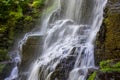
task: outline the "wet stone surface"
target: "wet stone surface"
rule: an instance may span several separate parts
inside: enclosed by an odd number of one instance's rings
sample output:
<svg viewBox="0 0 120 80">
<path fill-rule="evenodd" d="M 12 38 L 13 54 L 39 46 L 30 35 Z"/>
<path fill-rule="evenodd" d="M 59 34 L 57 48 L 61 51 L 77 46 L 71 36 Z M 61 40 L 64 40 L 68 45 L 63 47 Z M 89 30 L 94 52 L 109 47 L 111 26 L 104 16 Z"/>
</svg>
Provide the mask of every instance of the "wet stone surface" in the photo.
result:
<svg viewBox="0 0 120 80">
<path fill-rule="evenodd" d="M 76 59 L 76 56 L 69 56 L 66 58 L 62 59 L 58 65 L 57 66 L 51 77 L 51 80 L 55 80 L 57 78 L 59 80 L 67 80 L 69 76 L 69 72 L 73 69 Z M 71 52 L 71 55 L 75 54 L 75 49 L 77 48 L 74 47 Z"/>
<path fill-rule="evenodd" d="M 33 37 L 29 37 L 27 41 L 23 46 L 22 57 L 22 61 L 19 67 L 20 71 L 19 73 L 20 73 L 19 77 L 21 80 L 23 80 L 23 79 L 26 80 L 26 76 L 27 77 L 26 75 L 29 73 L 27 72 L 30 67 L 28 66 L 32 65 L 29 63 L 32 63 L 35 59 L 39 57 L 41 53 L 39 52 L 42 52 L 42 47 L 43 41 L 42 40 L 42 36 L 31 36 Z M 22 75 L 22 79 L 21 79 L 21 77 Z"/>
</svg>

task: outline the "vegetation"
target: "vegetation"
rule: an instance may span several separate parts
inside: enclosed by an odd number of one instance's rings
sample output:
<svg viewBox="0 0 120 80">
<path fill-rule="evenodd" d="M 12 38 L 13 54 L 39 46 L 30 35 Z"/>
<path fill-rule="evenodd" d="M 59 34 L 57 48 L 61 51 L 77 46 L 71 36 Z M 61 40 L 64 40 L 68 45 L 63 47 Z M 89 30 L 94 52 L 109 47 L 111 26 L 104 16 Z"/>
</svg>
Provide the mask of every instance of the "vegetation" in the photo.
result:
<svg viewBox="0 0 120 80">
<path fill-rule="evenodd" d="M 8 52 L 9 47 L 12 45 L 14 40 L 16 36 L 20 33 L 26 32 L 31 29 L 35 19 L 36 18 L 38 17 L 40 13 L 42 8 L 44 5 L 45 0 L 0 0 L 0 61 L 4 61 L 9 59 L 7 54 Z"/>
<path fill-rule="evenodd" d="M 120 72 L 120 62 L 116 62 L 113 60 L 108 60 L 106 61 L 101 61 L 100 63 L 100 67 L 102 72 Z"/>
<path fill-rule="evenodd" d="M 97 75 L 96 71 L 94 72 L 89 76 L 88 80 L 95 80 L 96 75 Z"/>
</svg>

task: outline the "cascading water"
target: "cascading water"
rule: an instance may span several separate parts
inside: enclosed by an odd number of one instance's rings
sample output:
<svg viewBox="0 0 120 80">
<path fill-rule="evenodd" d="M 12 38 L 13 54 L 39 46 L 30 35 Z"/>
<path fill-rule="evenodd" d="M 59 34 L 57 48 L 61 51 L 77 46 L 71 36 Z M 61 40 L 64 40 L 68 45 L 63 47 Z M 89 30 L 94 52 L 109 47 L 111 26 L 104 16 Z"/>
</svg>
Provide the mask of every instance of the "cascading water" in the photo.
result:
<svg viewBox="0 0 120 80">
<path fill-rule="evenodd" d="M 96 69 L 95 65 L 94 64 L 94 43 L 95 37 L 102 23 L 103 17 L 103 10 L 107 2 L 107 0 L 52 0 L 53 3 L 51 9 L 48 14 L 44 17 L 41 30 L 38 35 L 42 35 L 45 37 L 44 40 L 43 51 L 39 58 L 33 63 L 28 72 L 29 73 L 28 76 L 27 80 L 86 80 L 88 75 L 89 69 Z"/>
<path fill-rule="evenodd" d="M 30 69 L 30 75 L 28 76 L 28 80 L 86 80 L 87 78 L 88 70 L 94 68 L 96 68 L 94 64 L 94 45 L 93 43 L 95 39 L 95 37 L 102 23 L 103 17 L 103 10 L 107 1 L 108 0 L 65 0 L 63 1 L 57 0 L 59 5 L 61 5 L 54 11 L 53 11 L 52 15 L 50 15 L 51 18 L 48 24 L 47 25 L 47 32 L 45 36 L 44 46 L 43 51 L 44 51 L 42 55 L 39 59 L 38 58 Z"/>
</svg>

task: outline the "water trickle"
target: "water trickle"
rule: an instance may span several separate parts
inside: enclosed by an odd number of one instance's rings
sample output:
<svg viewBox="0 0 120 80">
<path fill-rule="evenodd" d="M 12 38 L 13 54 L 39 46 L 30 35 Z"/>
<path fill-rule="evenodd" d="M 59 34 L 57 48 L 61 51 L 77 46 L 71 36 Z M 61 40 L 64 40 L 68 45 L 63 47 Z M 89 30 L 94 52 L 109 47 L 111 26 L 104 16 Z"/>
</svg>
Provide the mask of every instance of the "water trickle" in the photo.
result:
<svg viewBox="0 0 120 80">
<path fill-rule="evenodd" d="M 102 23 L 103 17 L 103 10 L 107 2 L 107 0 L 52 0 L 52 7 L 48 6 L 52 9 L 49 11 L 45 11 L 47 12 L 46 16 L 45 14 L 42 21 L 42 25 L 41 31 L 36 35 L 43 35 L 44 37 L 44 42 L 42 54 L 41 53 L 40 57 L 35 60 L 30 67 L 30 68 L 28 72 L 27 80 L 86 80 L 89 72 L 89 69 L 98 69 L 95 67 L 94 60 L 94 43 L 95 37 Z M 32 33 L 30 34 L 26 34 L 26 36 L 20 42 L 20 49 L 22 49 L 22 45 L 25 43 L 29 36 L 34 36 L 34 34 Z"/>
</svg>

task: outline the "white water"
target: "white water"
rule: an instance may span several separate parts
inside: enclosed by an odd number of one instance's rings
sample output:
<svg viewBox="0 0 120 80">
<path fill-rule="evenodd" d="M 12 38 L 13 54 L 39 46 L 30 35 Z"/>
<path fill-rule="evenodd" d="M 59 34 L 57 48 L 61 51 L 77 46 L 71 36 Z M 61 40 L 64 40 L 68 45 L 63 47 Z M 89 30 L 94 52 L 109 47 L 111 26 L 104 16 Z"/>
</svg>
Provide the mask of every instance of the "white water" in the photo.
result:
<svg viewBox="0 0 120 80">
<path fill-rule="evenodd" d="M 87 2 L 87 0 L 66 0 L 62 2 L 65 4 L 63 15 L 62 13 L 63 17 L 62 20 L 55 20 L 54 22 L 47 24 L 47 31 L 45 40 L 44 45 L 44 51 L 42 56 L 37 60 L 36 61 L 31 68 L 30 75 L 28 76 L 28 80 L 50 80 L 50 79 L 52 75 L 56 70 L 58 64 L 60 64 L 61 60 L 69 57 L 70 56 L 77 56 L 75 61 L 73 69 L 70 71 L 69 76 L 67 79 L 68 80 L 86 80 L 86 79 L 88 72 L 89 69 L 96 68 L 94 64 L 94 44 L 95 37 L 102 23 L 103 17 L 103 10 L 107 1 L 108 0 L 91 0 Z M 76 48 L 74 54 L 71 54 L 71 52 L 73 48 Z M 62 9 L 59 5 L 59 8 L 56 8 L 56 11 L 62 10 Z M 58 76 L 54 76 L 57 77 L 54 79 L 58 80 L 57 79 Z M 59 4 L 60 1 L 58 0 L 58 4 Z M 55 17 L 57 16 L 53 16 L 51 17 Z M 90 2 L 91 4 L 88 3 Z"/>
<path fill-rule="evenodd" d="M 45 37 L 44 42 L 42 55 L 33 63 L 29 70 L 28 78 L 27 80 L 86 80 L 88 75 L 89 69 L 96 69 L 95 65 L 94 64 L 94 42 L 96 35 L 99 30 L 102 23 L 103 17 L 103 10 L 107 2 L 107 0 L 53 0 L 51 1 L 55 3 L 52 4 L 53 7 L 49 13 L 47 13 L 43 20 L 42 24 L 42 28 L 40 32 L 36 34 L 30 33 L 31 34 L 26 34 L 24 38 L 20 41 L 19 48 L 21 52 L 22 46 L 27 40 L 29 36 L 40 35 L 44 35 Z M 10 78 L 11 76 L 13 77 L 15 76 L 16 77 L 12 79 L 14 79 L 19 76 L 15 74 L 19 73 L 18 72 L 18 70 L 16 66 L 14 68 L 9 79 L 4 79 L 7 80 L 13 80 Z M 63 65 L 62 70 L 63 71 L 64 71 L 63 68 L 65 68 L 66 70 L 63 75 L 63 73 L 59 73 L 61 70 L 60 71 L 58 65 Z M 62 74 L 63 79 L 62 79 L 58 76 L 53 74 L 58 74 Z M 65 60 L 69 61 L 66 63 L 62 63 L 62 61 L 67 61 Z M 66 69 L 71 67 L 69 70 Z M 57 73 L 56 72 L 58 68 L 58 73 Z M 54 75 L 54 78 L 51 77 Z"/>
</svg>

